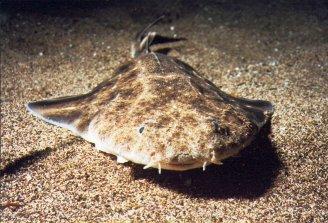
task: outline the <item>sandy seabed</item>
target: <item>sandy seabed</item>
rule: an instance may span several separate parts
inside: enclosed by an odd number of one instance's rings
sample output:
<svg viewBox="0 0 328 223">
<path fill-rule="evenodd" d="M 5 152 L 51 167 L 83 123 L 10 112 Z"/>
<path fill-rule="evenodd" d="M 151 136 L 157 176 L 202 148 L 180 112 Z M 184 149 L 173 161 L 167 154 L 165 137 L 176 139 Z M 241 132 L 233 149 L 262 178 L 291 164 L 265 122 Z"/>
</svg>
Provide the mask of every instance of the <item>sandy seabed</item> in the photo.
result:
<svg viewBox="0 0 328 223">
<path fill-rule="evenodd" d="M 4 4 L 0 12 L 1 38 L 1 176 L 0 217 L 2 222 L 21 222 L 38 221 L 42 222 L 87 221 L 93 222 L 133 220 L 137 221 L 230 222 L 324 222 L 328 220 L 328 144 L 328 5 L 323 1 L 305 1 L 301 3 L 285 1 L 252 1 L 252 5 L 239 1 L 155 1 L 139 2 L 119 1 L 93 2 L 73 1 L 68 4 L 58 2 L 46 3 L 17 2 Z M 257 139 L 238 156 L 226 160 L 222 166 L 209 166 L 205 172 L 198 170 L 183 172 L 163 171 L 160 176 L 155 169 L 143 170 L 141 166 L 129 163 L 124 165 L 117 164 L 113 156 L 96 151 L 93 145 L 60 128 L 45 123 L 29 115 L 24 107 L 27 102 L 38 99 L 85 93 L 106 77 L 110 77 L 117 66 L 129 59 L 129 49 L 132 36 L 149 22 L 164 12 L 169 13 L 169 18 L 155 28 L 159 32 L 188 38 L 186 44 L 172 53 L 199 71 L 226 92 L 249 98 L 269 100 L 275 104 L 276 110 L 271 121 L 260 133 Z"/>
</svg>

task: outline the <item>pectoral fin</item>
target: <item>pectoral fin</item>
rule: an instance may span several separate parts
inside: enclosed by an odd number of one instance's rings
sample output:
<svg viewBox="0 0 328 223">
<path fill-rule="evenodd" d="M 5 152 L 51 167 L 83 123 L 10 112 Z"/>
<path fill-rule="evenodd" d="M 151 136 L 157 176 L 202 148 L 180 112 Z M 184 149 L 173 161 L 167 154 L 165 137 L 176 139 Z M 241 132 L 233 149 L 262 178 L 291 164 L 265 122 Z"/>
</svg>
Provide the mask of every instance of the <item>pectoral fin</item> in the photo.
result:
<svg viewBox="0 0 328 223">
<path fill-rule="evenodd" d="M 87 111 L 88 109 L 85 101 L 88 96 L 86 95 L 77 95 L 79 96 L 62 97 L 53 99 L 37 101 L 28 103 L 26 106 L 29 112 L 33 115 L 49 123 L 54 125 L 59 126 L 72 131 L 77 134 L 82 133 L 88 125 L 90 121 L 87 116 L 88 116 Z"/>
<path fill-rule="evenodd" d="M 235 96 L 234 100 L 246 113 L 251 120 L 260 128 L 264 125 L 274 112 L 274 107 L 269 101 L 259 100 L 252 100 L 241 98 L 236 98 Z"/>
</svg>

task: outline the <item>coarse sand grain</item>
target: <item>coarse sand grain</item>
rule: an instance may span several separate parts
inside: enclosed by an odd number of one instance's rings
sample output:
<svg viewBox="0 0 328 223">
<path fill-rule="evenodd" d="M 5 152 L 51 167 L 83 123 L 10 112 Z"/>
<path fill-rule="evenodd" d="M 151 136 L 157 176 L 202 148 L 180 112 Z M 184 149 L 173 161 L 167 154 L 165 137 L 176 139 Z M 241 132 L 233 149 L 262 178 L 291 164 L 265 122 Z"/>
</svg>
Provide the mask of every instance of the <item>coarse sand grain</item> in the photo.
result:
<svg viewBox="0 0 328 223">
<path fill-rule="evenodd" d="M 252 5 L 241 1 L 104 1 L 37 2 L 15 1 L 10 3 L 0 3 L 1 71 L 1 170 L 0 220 L 4 222 L 51 222 L 84 221 L 96 222 L 133 220 L 137 221 L 228 222 L 327 222 L 328 218 L 328 144 L 328 4 L 324 1 L 264 1 L 252 1 Z M 155 169 L 143 170 L 141 166 L 132 164 L 117 164 L 113 156 L 96 151 L 93 145 L 60 128 L 45 123 L 28 114 L 25 107 L 27 102 L 39 99 L 84 93 L 112 74 L 118 65 L 129 59 L 130 41 L 134 34 L 164 11 L 170 17 L 156 27 L 156 31 L 171 36 L 177 35 L 188 39 L 185 45 L 172 53 L 207 77 L 223 90 L 234 95 L 271 101 L 275 104 L 275 112 L 270 123 L 261 131 L 257 139 L 237 157 L 230 158 L 220 166 L 209 166 L 205 172 L 198 169 L 185 172 L 163 171 L 160 176 Z"/>
</svg>

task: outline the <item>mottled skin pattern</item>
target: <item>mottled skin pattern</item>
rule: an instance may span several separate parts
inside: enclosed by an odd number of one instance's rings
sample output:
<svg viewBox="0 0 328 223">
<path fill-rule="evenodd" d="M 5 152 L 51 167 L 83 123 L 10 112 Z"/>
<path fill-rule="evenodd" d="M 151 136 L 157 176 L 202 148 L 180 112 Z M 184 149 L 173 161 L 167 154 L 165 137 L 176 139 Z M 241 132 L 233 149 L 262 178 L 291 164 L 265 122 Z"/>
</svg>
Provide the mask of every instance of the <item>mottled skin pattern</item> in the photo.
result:
<svg viewBox="0 0 328 223">
<path fill-rule="evenodd" d="M 250 143 L 254 136 L 265 122 L 272 109 L 270 102 L 260 101 L 251 101 L 231 97 L 218 89 L 209 81 L 195 72 L 192 68 L 180 61 L 162 54 L 154 53 L 147 53 L 140 56 L 135 60 L 120 67 L 112 78 L 101 83 L 88 94 L 78 96 L 35 102 L 28 104 L 29 110 L 46 121 L 68 128 L 89 141 L 95 143 L 97 149 L 119 156 L 124 161 L 128 160 L 151 167 L 176 170 L 183 170 L 205 166 L 212 163 L 219 164 L 221 160 L 233 155 Z"/>
<path fill-rule="evenodd" d="M 164 17 L 160 17 L 136 35 L 135 40 L 132 44 L 131 54 L 134 59 L 118 68 L 113 77 L 101 83 L 89 93 L 82 95 L 32 102 L 27 105 L 28 110 L 34 115 L 48 122 L 70 130 L 85 139 L 95 144 L 97 149 L 116 155 L 118 163 L 130 161 L 159 169 L 184 170 L 201 167 L 205 170 L 206 165 L 213 163 L 220 164 L 222 160 L 235 154 L 248 145 L 273 112 L 273 108 L 270 102 L 257 100 L 249 100 L 230 96 L 220 90 L 211 82 L 200 75 L 188 65 L 177 59 L 153 51 L 149 48 L 156 42 L 160 42 L 159 47 L 165 47 L 169 43 L 174 43 L 183 39 L 165 38 L 147 30 Z"/>
</svg>

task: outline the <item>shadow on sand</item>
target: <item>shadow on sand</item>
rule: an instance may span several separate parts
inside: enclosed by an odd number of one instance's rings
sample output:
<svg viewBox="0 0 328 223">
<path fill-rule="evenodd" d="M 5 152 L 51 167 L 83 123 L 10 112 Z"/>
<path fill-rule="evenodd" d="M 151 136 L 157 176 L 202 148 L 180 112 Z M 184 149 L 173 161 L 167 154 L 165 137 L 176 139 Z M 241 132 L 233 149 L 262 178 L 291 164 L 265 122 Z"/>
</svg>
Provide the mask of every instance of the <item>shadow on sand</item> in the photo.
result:
<svg viewBox="0 0 328 223">
<path fill-rule="evenodd" d="M 22 169 L 27 168 L 40 161 L 46 158 L 54 152 L 59 148 L 61 148 L 69 146 L 73 144 L 78 140 L 81 140 L 78 138 L 71 138 L 69 139 L 64 141 L 55 146 L 55 148 L 46 147 L 45 149 L 41 150 L 33 151 L 13 161 L 5 166 L 4 167 L 4 168 L 0 170 L 0 177 L 2 177 L 5 175 L 12 175 L 22 170 Z"/>
<path fill-rule="evenodd" d="M 143 166 L 134 164 L 130 162 L 126 165 L 131 166 L 132 170 L 132 174 L 135 180 L 142 179 L 146 179 L 153 183 L 157 184 L 162 187 L 168 188 L 174 191 L 198 198 L 212 198 L 216 199 L 235 198 L 240 198 L 253 199 L 264 195 L 272 186 L 279 172 L 282 167 L 282 163 L 277 155 L 276 150 L 268 136 L 270 133 L 270 122 L 263 127 L 258 136 L 253 143 L 242 151 L 239 156 L 225 160 L 223 165 L 219 166 L 213 165 L 207 167 L 205 173 L 200 169 L 196 169 L 183 172 L 179 172 L 163 170 L 161 175 L 158 174 L 157 169 L 153 169 L 143 170 Z M 0 172 L 0 177 L 7 175 L 11 175 L 16 173 L 51 155 L 57 149 L 47 148 L 40 151 L 35 151 L 16 160 L 4 167 Z M 74 138 L 63 142 L 55 148 L 61 148 L 75 143 L 78 138 Z"/>
<path fill-rule="evenodd" d="M 135 179 L 147 179 L 152 182 L 166 188 L 197 198 L 214 198 L 218 199 L 231 198 L 242 198 L 253 199 L 264 195 L 270 188 L 273 184 L 282 167 L 282 163 L 279 158 L 276 152 L 276 148 L 272 144 L 268 136 L 270 133 L 270 123 L 268 123 L 261 131 L 253 143 L 242 151 L 239 156 L 225 160 L 223 165 L 219 166 L 212 165 L 207 167 L 205 173 L 198 169 L 182 172 L 177 172 L 164 170 L 161 175 L 158 174 L 157 169 L 143 170 L 141 165 L 133 165 L 132 173 Z"/>
</svg>

